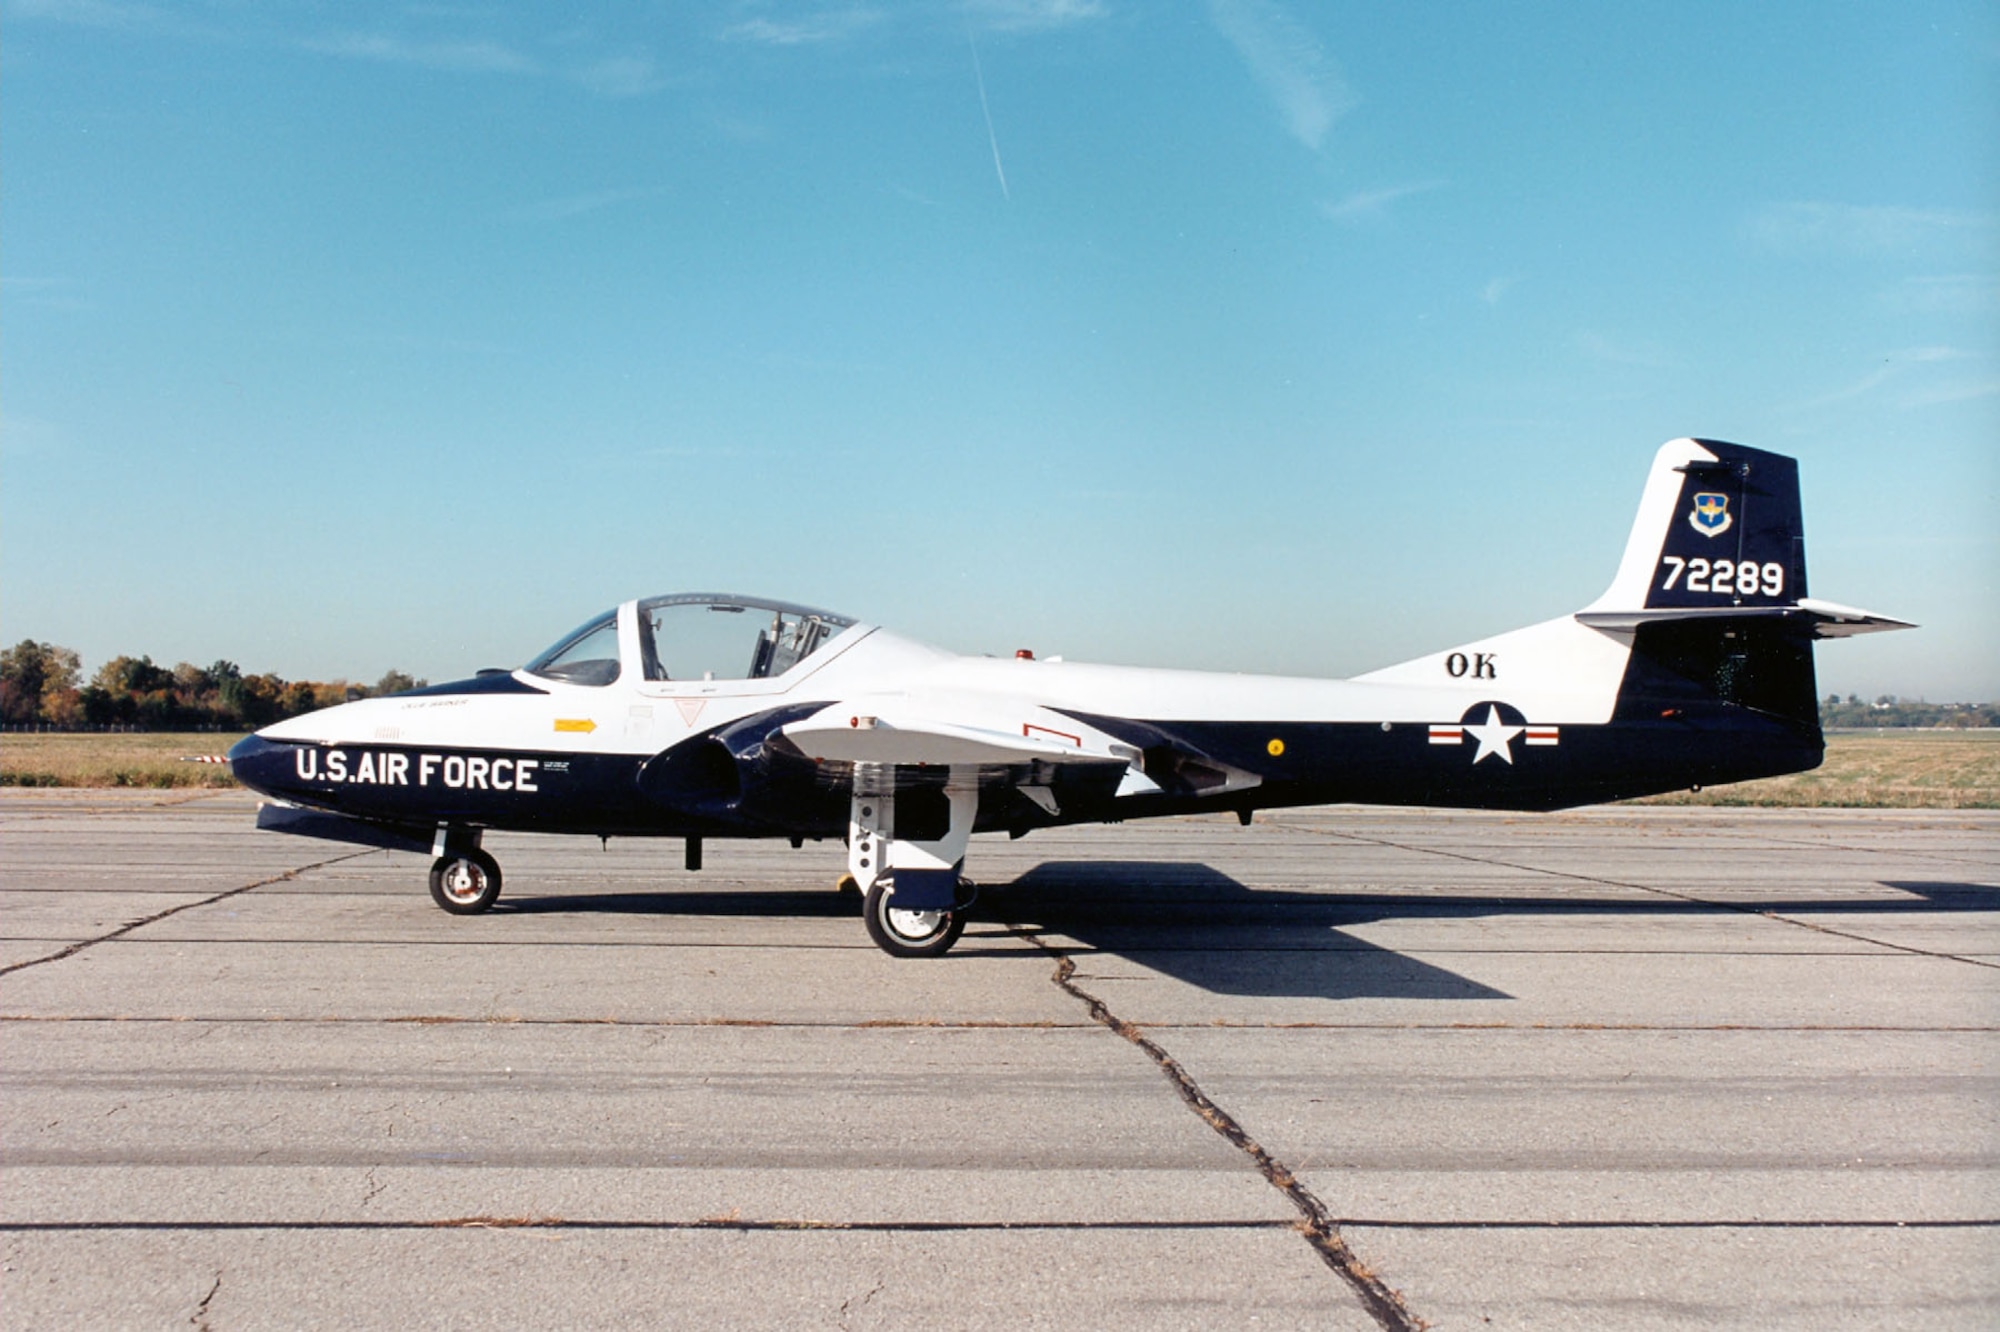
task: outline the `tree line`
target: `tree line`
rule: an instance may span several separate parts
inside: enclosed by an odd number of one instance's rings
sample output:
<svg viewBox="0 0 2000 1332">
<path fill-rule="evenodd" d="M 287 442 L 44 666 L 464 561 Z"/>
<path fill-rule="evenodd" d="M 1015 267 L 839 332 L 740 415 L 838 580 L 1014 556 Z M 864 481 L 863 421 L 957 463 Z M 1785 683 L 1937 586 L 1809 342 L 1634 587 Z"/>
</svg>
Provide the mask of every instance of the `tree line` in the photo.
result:
<svg viewBox="0 0 2000 1332">
<path fill-rule="evenodd" d="M 371 687 L 344 681 L 288 681 L 272 673 L 245 674 L 235 663 L 221 659 L 204 668 L 184 661 L 168 669 L 146 656 L 114 656 L 85 683 L 79 654 L 71 649 L 28 638 L 0 652 L 0 724 L 78 728 L 121 726 L 157 730 L 202 729 L 251 730 L 289 717 L 359 698 L 423 687 L 428 682 L 391 669 Z"/>
<path fill-rule="evenodd" d="M 1981 728 L 2000 727 L 2000 703 L 1973 704 L 1963 703 L 1938 704 L 1883 695 L 1870 702 L 1853 693 L 1844 698 L 1831 693 L 1821 704 L 1819 710 L 1822 727 L 1830 728 L 1916 727 L 1921 728 Z"/>
</svg>

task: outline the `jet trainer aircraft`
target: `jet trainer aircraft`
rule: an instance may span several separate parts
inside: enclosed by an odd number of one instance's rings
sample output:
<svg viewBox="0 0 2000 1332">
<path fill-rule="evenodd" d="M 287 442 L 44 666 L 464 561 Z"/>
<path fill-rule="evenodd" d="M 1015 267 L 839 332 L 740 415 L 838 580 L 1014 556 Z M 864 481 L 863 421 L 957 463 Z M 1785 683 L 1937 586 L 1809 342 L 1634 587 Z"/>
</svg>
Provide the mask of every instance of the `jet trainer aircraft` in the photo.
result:
<svg viewBox="0 0 2000 1332">
<path fill-rule="evenodd" d="M 1720 441 L 1678 439 L 1657 451 L 1622 561 L 1607 592 L 1582 611 L 1342 681 L 954 655 L 833 612 L 751 597 L 676 594 L 630 601 L 585 623 L 522 668 L 334 707 L 278 723 L 242 740 L 228 756 L 237 779 L 269 797 L 258 826 L 370 845 L 432 850 L 431 895 L 449 913 L 483 912 L 500 896 L 501 870 L 480 843 L 486 829 L 685 838 L 687 867 L 698 869 L 705 837 L 842 838 L 870 937 L 896 957 L 941 956 L 961 934 L 973 891 L 962 873 L 971 834 L 1208 811 L 1232 812 L 1333 802 L 1543 810 L 1810 769 L 1822 760 L 1811 640 L 1912 626 L 1808 596 L 1796 461 Z"/>
</svg>

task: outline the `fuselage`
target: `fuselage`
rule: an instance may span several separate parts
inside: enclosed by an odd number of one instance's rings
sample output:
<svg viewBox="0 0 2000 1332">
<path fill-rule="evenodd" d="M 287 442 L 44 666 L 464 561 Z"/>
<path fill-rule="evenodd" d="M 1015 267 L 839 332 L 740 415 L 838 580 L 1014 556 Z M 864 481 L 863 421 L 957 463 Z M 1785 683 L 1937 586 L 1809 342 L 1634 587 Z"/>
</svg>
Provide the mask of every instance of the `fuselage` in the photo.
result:
<svg viewBox="0 0 2000 1332">
<path fill-rule="evenodd" d="M 836 709 L 855 724 L 976 725 L 1102 760 L 1025 776 L 1053 793 L 1041 803 L 1016 798 L 1004 782 L 979 807 L 980 830 L 1334 802 L 1545 809 L 1813 766 L 1820 736 L 1724 705 L 1649 707 L 1632 689 L 1629 642 L 1563 618 L 1349 681 L 960 656 L 839 616 L 824 640 L 782 672 L 755 678 L 680 678 L 650 666 L 658 652 L 638 628 L 646 603 L 628 602 L 616 612 L 616 673 L 594 657 L 583 680 L 526 668 L 398 695 L 361 700 L 267 726 L 231 752 L 233 771 L 247 786 L 289 803 L 414 830 L 447 825 L 615 835 L 835 837 L 845 830 L 851 772 L 804 757 L 781 733 Z"/>
</svg>

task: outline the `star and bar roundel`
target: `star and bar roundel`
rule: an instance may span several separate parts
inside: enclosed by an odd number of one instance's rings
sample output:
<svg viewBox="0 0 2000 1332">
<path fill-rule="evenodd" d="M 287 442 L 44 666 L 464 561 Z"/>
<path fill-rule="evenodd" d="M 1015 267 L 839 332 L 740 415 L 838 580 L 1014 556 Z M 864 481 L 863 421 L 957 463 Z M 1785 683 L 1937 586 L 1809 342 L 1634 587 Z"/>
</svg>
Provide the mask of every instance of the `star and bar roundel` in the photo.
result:
<svg viewBox="0 0 2000 1332">
<path fill-rule="evenodd" d="M 1457 724 L 1433 724 L 1429 726 L 1429 745 L 1462 747 L 1468 739 L 1477 744 L 1471 762 L 1476 765 L 1492 756 L 1511 766 L 1515 762 L 1513 746 L 1517 741 L 1529 747 L 1555 746 L 1560 742 L 1559 726 L 1529 724 L 1522 713 L 1508 704 L 1495 701 L 1482 701 L 1467 709 Z"/>
</svg>

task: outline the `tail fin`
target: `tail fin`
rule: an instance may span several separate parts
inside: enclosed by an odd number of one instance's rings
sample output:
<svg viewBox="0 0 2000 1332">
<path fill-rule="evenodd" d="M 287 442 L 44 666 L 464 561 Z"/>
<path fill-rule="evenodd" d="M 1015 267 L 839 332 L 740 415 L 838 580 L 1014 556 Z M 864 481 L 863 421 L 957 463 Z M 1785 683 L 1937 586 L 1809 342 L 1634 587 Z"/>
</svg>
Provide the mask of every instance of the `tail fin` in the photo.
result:
<svg viewBox="0 0 2000 1332">
<path fill-rule="evenodd" d="M 1632 634 L 1632 659 L 1617 705 L 1621 717 L 1674 715 L 1679 704 L 1722 699 L 1818 733 L 1816 689 L 1810 645 L 1813 638 L 1911 627 L 1904 622 L 1809 597 L 1797 465 L 1793 458 L 1719 441 L 1678 439 L 1658 451 L 1619 570 L 1607 592 L 1575 618 L 1600 631 Z"/>
<path fill-rule="evenodd" d="M 1809 597 L 1796 459 L 1721 441 L 1683 438 L 1664 444 L 1656 455 L 1623 558 L 1609 589 L 1576 617 L 1598 629 L 1631 629 L 1642 623 L 1735 616 L 1778 617 L 1808 627 L 1812 637 L 1825 638 L 1914 627 L 1911 623 Z"/>
<path fill-rule="evenodd" d="M 1634 527 L 1613 584 L 1584 614 L 1656 610 L 1794 606 L 1808 595 L 1796 460 L 1784 456 L 1717 441 L 1679 439 L 1662 446 L 1656 455 Z"/>
<path fill-rule="evenodd" d="M 1508 703 L 1536 721 L 1600 724 L 1614 720 L 1733 726 L 1745 708 L 1766 715 L 1808 747 L 1818 748 L 1817 703 L 1811 652 L 1812 639 L 1907 627 L 1903 622 L 1808 597 L 1797 463 L 1789 457 L 1716 441 L 1679 439 L 1663 445 L 1656 455 L 1621 563 L 1607 592 L 1577 613 L 1383 668 L 1356 678 L 1370 684 L 1457 688 L 1472 707 L 1504 687 Z"/>
</svg>

